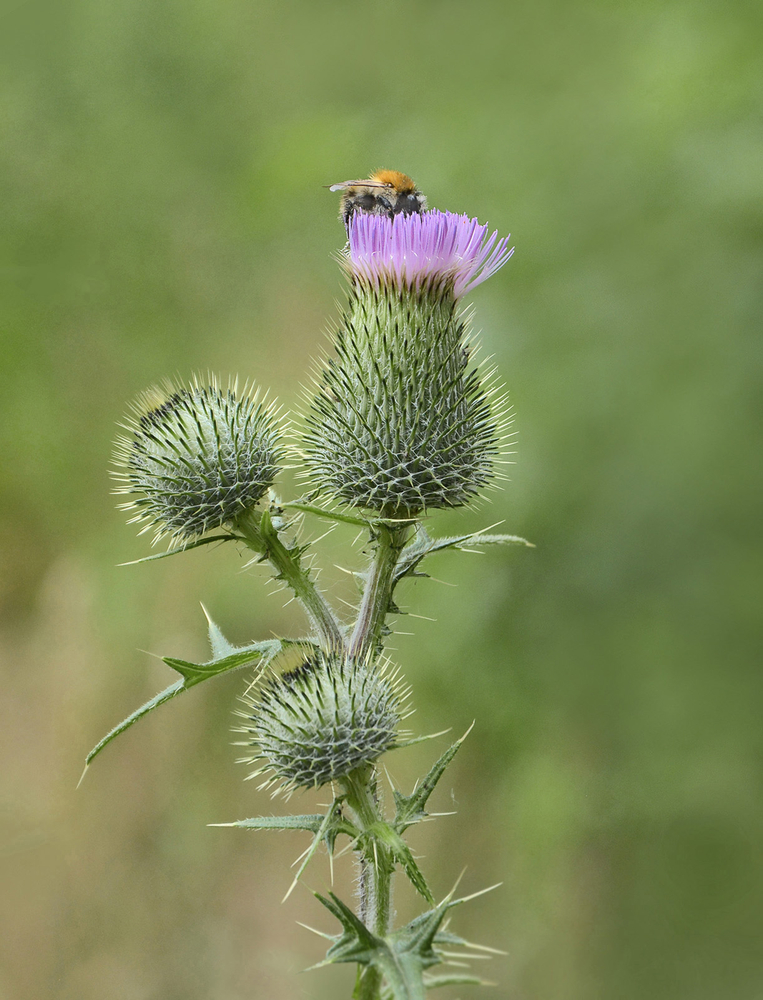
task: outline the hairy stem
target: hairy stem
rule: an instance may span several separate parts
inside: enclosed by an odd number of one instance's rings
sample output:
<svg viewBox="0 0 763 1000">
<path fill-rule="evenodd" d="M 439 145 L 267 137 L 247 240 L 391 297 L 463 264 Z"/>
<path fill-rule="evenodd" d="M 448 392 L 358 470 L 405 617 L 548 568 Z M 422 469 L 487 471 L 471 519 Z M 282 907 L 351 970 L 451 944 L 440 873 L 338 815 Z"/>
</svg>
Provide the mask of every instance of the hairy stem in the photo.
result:
<svg viewBox="0 0 763 1000">
<path fill-rule="evenodd" d="M 348 804 L 355 814 L 359 829 L 370 834 L 362 845 L 359 855 L 360 871 L 359 890 L 360 894 L 359 913 L 364 923 L 379 937 L 385 937 L 389 930 L 391 911 L 392 877 L 394 870 L 394 862 L 388 849 L 373 837 L 373 826 L 382 820 L 377 799 L 375 773 L 371 767 L 364 767 L 347 775 L 342 781 Z M 366 967 L 359 976 L 354 994 L 354 1000 L 379 1000 L 382 983 L 382 977 L 379 971 L 372 967 Z"/>
<path fill-rule="evenodd" d="M 386 617 L 390 610 L 394 573 L 401 552 L 414 527 L 410 522 L 395 527 L 378 523 L 374 527 L 375 551 L 367 576 L 358 617 L 349 642 L 348 656 L 358 659 L 368 654 L 375 655 L 382 647 Z M 360 876 L 358 913 L 363 922 L 379 936 L 384 937 L 389 930 L 394 862 L 388 849 L 371 835 L 359 853 Z M 348 803 L 356 814 L 361 830 L 372 831 L 374 824 L 382 819 L 377 802 L 375 777 L 372 768 L 363 768 L 346 777 L 344 783 Z M 380 1000 L 383 977 L 378 969 L 371 966 L 359 969 L 353 1000 Z"/>
<path fill-rule="evenodd" d="M 376 546 L 369 570 L 358 616 L 349 644 L 348 655 L 357 659 L 368 653 L 374 653 L 381 649 L 386 617 L 390 610 L 394 571 L 401 552 L 414 527 L 410 522 L 395 527 L 378 523 L 373 526 Z"/>
<path fill-rule="evenodd" d="M 284 581 L 299 600 L 317 631 L 322 645 L 328 650 L 341 650 L 344 645 L 344 637 L 339 622 L 323 597 L 317 589 L 306 570 L 302 568 L 298 558 L 282 543 L 267 511 L 260 516 L 252 512 L 236 524 L 237 532 L 250 549 L 268 560 L 277 571 L 276 578 Z"/>
</svg>

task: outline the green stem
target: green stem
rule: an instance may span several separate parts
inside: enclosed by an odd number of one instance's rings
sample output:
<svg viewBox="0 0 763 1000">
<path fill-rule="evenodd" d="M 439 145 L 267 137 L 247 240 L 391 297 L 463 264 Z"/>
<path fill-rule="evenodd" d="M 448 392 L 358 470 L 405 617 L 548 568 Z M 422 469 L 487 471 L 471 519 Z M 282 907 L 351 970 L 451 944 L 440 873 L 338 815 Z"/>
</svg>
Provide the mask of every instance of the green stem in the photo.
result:
<svg viewBox="0 0 763 1000">
<path fill-rule="evenodd" d="M 411 523 L 389 526 L 377 522 L 374 526 L 376 546 L 366 581 L 358 617 L 349 642 L 348 655 L 357 659 L 381 649 L 385 622 L 390 609 L 394 572 L 402 550 L 414 527 Z M 359 917 L 377 936 L 385 937 L 389 929 L 394 862 L 388 849 L 371 832 L 359 856 L 360 871 L 359 888 Z M 374 772 L 370 767 L 351 773 L 343 781 L 348 803 L 357 816 L 359 827 L 365 831 L 372 831 L 374 824 L 383 820 L 376 801 Z M 381 972 L 373 966 L 360 970 L 354 994 L 354 1000 L 380 1000 L 383 978 Z"/>
<path fill-rule="evenodd" d="M 382 983 L 382 977 L 380 972 L 375 968 L 371 966 L 366 966 L 356 985 L 356 989 L 353 994 L 353 1000 L 379 1000 L 381 995 L 380 991 Z"/>
<path fill-rule="evenodd" d="M 282 579 L 289 586 L 301 603 L 319 634 L 322 645 L 329 650 L 343 649 L 344 637 L 339 622 L 323 597 L 316 588 L 308 574 L 301 566 L 299 560 L 281 541 L 277 531 L 273 526 L 268 512 L 264 511 L 260 516 L 256 513 L 249 513 L 237 523 L 236 528 L 240 536 L 251 550 L 268 559 L 277 571 L 276 579 Z"/>
<path fill-rule="evenodd" d="M 361 865 L 359 914 L 364 923 L 379 937 L 385 937 L 389 930 L 391 910 L 392 876 L 394 872 L 394 862 L 388 849 L 373 836 L 373 827 L 382 820 L 376 796 L 376 783 L 373 768 L 365 767 L 348 774 L 341 782 L 347 798 L 347 803 L 355 814 L 359 829 L 371 832 L 363 844 L 359 859 Z M 379 1000 L 382 983 L 382 974 L 375 968 L 366 966 L 357 982 L 353 1000 Z"/>
<path fill-rule="evenodd" d="M 357 620 L 349 643 L 348 656 L 358 659 L 368 653 L 375 653 L 381 648 L 386 617 L 390 610 L 394 571 L 401 552 L 414 527 L 410 522 L 397 526 L 389 526 L 377 522 L 374 526 L 376 547 L 368 575 Z"/>
</svg>

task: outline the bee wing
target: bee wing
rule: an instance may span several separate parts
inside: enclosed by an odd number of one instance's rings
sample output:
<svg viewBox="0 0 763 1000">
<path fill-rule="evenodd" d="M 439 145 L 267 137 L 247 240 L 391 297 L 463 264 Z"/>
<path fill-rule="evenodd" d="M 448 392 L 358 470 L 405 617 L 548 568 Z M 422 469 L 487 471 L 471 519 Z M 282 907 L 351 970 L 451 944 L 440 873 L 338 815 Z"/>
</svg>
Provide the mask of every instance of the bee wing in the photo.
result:
<svg viewBox="0 0 763 1000">
<path fill-rule="evenodd" d="M 350 188 L 357 187 L 380 188 L 378 189 L 388 188 L 390 185 L 375 181 L 365 179 L 363 180 L 350 180 L 329 186 L 328 189 L 333 192 L 341 190 L 346 190 Z"/>
</svg>

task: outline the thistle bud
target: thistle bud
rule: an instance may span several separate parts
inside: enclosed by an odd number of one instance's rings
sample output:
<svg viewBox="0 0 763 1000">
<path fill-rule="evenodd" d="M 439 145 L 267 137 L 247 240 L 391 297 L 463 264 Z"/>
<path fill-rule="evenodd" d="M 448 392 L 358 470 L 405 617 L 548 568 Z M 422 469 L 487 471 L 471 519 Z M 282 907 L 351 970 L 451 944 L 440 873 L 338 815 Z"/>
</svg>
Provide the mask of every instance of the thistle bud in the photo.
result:
<svg viewBox="0 0 763 1000">
<path fill-rule="evenodd" d="M 212 377 L 205 384 L 196 378 L 189 387 L 169 383 L 147 390 L 136 401 L 123 427 L 130 433 L 118 439 L 114 456 L 119 469 L 113 476 L 121 483 L 116 492 L 132 497 L 120 507 L 137 512 L 129 523 L 142 522 L 144 532 L 154 527 L 157 539 L 167 535 L 180 542 L 187 542 L 212 529 L 235 524 L 238 519 L 256 505 L 274 481 L 281 459 L 276 409 L 245 385 L 241 393 L 234 381 L 224 390 Z"/>
<path fill-rule="evenodd" d="M 335 353 L 327 362 L 308 416 L 305 443 L 306 469 L 318 485 L 345 503 L 399 518 L 431 508 L 457 507 L 469 502 L 491 478 L 499 441 L 499 427 L 480 371 L 471 361 L 464 315 L 457 306 L 460 298 L 500 268 L 512 254 L 506 241 L 468 217 L 431 211 L 420 215 L 398 215 L 391 219 L 357 212 L 350 220 L 346 262 L 350 283 L 350 299 L 336 333 Z"/>
<path fill-rule="evenodd" d="M 407 694 L 396 671 L 378 663 L 351 660 L 338 653 L 324 653 L 311 650 L 298 667 L 280 675 L 273 673 L 246 696 L 247 713 L 239 713 L 247 722 L 238 730 L 248 737 L 239 744 L 254 747 L 254 753 L 241 761 L 257 766 L 250 778 L 264 776 L 263 787 L 275 786 L 278 791 L 290 792 L 297 787 L 320 787 L 376 760 L 381 754 L 397 745 L 397 728 L 404 714 L 404 704 Z"/>
</svg>

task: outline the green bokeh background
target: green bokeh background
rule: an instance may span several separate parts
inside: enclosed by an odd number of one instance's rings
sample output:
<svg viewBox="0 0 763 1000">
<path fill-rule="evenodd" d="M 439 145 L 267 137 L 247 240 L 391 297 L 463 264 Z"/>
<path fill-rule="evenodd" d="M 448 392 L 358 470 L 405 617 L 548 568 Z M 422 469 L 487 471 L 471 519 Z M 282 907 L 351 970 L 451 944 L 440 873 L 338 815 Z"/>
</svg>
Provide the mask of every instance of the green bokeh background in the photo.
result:
<svg viewBox="0 0 763 1000">
<path fill-rule="evenodd" d="M 238 674 L 192 691 L 110 746 L 75 793 L 85 752 L 113 724 L 171 679 L 153 653 L 204 657 L 202 600 L 235 642 L 300 631 L 299 610 L 263 587 L 266 575 L 229 548 L 118 570 L 148 550 L 115 510 L 105 469 L 124 402 L 156 379 L 203 370 L 254 376 L 294 406 L 343 289 L 333 254 L 344 239 L 327 185 L 385 165 L 411 173 L 436 207 L 474 214 L 515 238 L 513 261 L 471 296 L 483 344 L 510 388 L 521 436 L 511 483 L 481 509 L 431 518 L 437 532 L 496 523 L 534 540 L 537 549 L 439 556 L 431 580 L 407 586 L 410 609 L 439 621 L 403 619 L 394 646 L 414 690 L 419 732 L 476 725 L 436 803 L 459 814 L 413 833 L 436 893 L 444 895 L 465 865 L 464 892 L 501 880 L 502 888 L 458 913 L 459 930 L 510 953 L 486 968 L 496 1000 L 758 1000 L 763 980 L 761 909 L 760 437 L 752 429 L 760 411 L 763 23 L 760 4 L 725 0 L 670 2 L 262 2 L 258 0 L 68 0 L 54 5 L 19 1 L 1 16 L 0 268 L 3 671 L 0 705 L 0 998 L 4 1000 L 224 1000 L 349 997 L 350 969 L 297 974 L 322 956 L 321 943 L 294 922 L 334 929 L 304 887 L 280 905 L 302 838 L 213 829 L 205 825 L 282 808 L 244 782 L 229 727 L 243 680 Z M 363 558 L 348 527 L 318 545 L 331 597 L 349 597 L 344 573 Z M 404 786 L 428 764 L 445 740 L 390 757 L 389 767 Z M 309 872 L 308 886 L 325 890 L 329 871 L 323 859 Z M 338 889 L 350 896 L 353 874 L 337 864 Z M 417 904 L 401 886 L 400 918 Z"/>
</svg>

